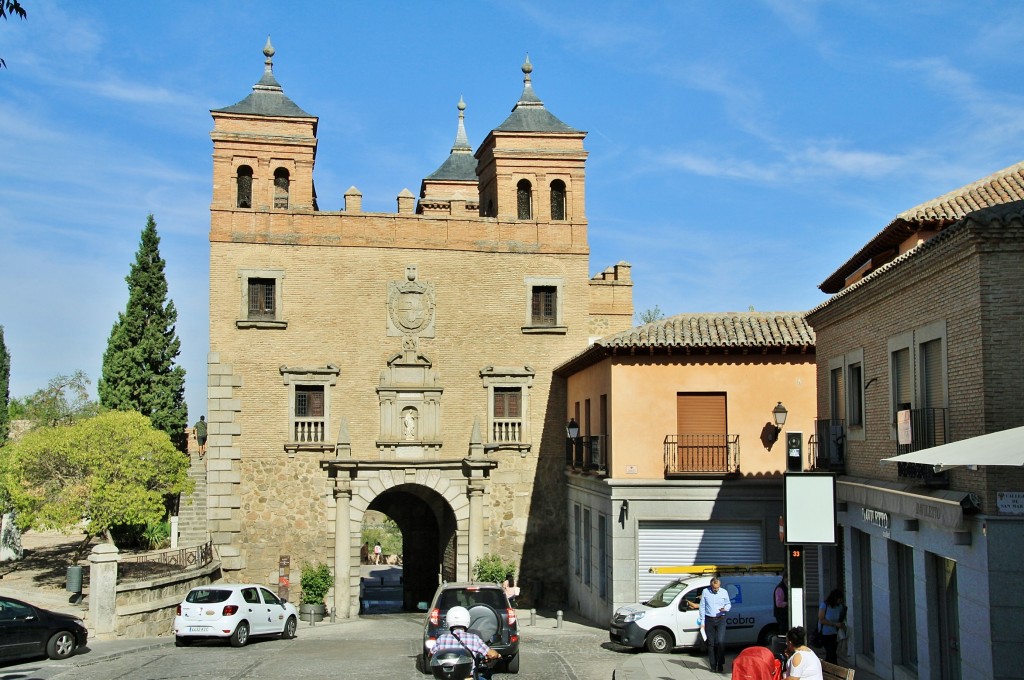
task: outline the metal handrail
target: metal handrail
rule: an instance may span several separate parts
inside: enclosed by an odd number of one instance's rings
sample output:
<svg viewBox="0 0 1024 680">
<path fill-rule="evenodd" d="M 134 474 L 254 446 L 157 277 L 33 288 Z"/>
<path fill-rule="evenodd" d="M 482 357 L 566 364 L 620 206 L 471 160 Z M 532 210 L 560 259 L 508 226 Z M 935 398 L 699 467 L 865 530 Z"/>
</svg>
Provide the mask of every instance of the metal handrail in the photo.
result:
<svg viewBox="0 0 1024 680">
<path fill-rule="evenodd" d="M 665 475 L 692 474 L 731 474 L 738 473 L 740 469 L 739 442 L 739 434 L 674 434 L 665 436 L 664 445 Z"/>
</svg>

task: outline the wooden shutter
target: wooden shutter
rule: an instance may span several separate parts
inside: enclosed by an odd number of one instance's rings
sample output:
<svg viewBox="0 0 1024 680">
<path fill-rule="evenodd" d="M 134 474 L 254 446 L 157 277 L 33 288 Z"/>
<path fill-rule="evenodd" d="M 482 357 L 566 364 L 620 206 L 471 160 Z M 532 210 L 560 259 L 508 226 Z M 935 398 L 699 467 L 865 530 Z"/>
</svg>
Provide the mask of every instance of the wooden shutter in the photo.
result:
<svg viewBox="0 0 1024 680">
<path fill-rule="evenodd" d="M 679 394 L 677 398 L 677 431 L 679 435 L 703 435 L 708 434 L 723 435 L 727 434 L 726 409 L 726 394 Z"/>
<path fill-rule="evenodd" d="M 920 345 L 920 358 L 922 378 L 921 394 L 922 398 L 922 408 L 941 408 L 945 406 L 943 396 L 943 382 L 941 353 L 942 345 L 939 338 Z"/>
</svg>

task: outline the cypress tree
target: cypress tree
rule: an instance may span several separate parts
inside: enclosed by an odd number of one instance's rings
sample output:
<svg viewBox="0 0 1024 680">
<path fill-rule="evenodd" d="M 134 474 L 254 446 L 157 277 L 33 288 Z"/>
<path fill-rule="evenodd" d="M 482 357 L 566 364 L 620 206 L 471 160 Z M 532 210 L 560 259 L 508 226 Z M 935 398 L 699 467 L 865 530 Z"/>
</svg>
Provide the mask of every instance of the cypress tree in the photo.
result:
<svg viewBox="0 0 1024 680">
<path fill-rule="evenodd" d="M 101 405 L 120 411 L 135 410 L 150 418 L 154 427 L 167 433 L 177 448 L 183 452 L 187 450 L 187 439 L 184 431 L 188 420 L 187 407 L 184 400 L 185 370 L 174 362 L 180 352 L 180 342 L 175 329 L 177 314 L 173 301 L 167 300 L 168 288 L 164 272 L 165 264 L 159 253 L 159 238 L 154 217 L 150 214 L 142 234 L 136 259 L 126 279 L 130 296 L 125 311 L 119 314 L 111 332 L 103 359 L 102 374 L 97 386 Z"/>
<path fill-rule="evenodd" d="M 7 440 L 9 433 L 9 389 L 10 367 L 10 354 L 6 347 L 4 336 L 4 327 L 0 324 L 0 446 L 3 446 Z"/>
</svg>

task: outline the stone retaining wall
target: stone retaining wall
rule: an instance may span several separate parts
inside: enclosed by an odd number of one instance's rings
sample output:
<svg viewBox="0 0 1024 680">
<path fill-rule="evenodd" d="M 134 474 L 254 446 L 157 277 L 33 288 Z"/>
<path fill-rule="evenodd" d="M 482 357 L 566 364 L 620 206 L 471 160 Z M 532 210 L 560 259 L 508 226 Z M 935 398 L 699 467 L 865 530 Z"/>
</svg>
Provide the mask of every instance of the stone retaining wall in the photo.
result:
<svg viewBox="0 0 1024 680">
<path fill-rule="evenodd" d="M 217 582 L 221 577 L 221 564 L 219 560 L 215 560 L 201 568 L 149 580 L 118 584 L 116 588 L 116 638 L 147 638 L 171 635 L 176 608 L 191 588 Z"/>
</svg>

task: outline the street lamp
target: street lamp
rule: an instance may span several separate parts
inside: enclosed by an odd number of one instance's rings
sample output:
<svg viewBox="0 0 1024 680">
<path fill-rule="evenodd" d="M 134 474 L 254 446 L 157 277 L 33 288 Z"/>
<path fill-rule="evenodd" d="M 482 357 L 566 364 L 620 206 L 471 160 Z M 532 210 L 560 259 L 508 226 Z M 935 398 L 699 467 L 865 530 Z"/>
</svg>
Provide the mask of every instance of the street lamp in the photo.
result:
<svg viewBox="0 0 1024 680">
<path fill-rule="evenodd" d="M 780 400 L 772 411 L 773 419 L 776 429 L 776 436 L 781 432 L 783 426 L 785 425 L 788 414 L 787 410 Z"/>
<path fill-rule="evenodd" d="M 579 433 L 579 426 L 573 417 L 571 418 L 566 427 L 567 440 L 566 453 L 566 463 L 568 467 L 575 468 L 577 463 L 576 456 L 576 445 Z"/>
</svg>

